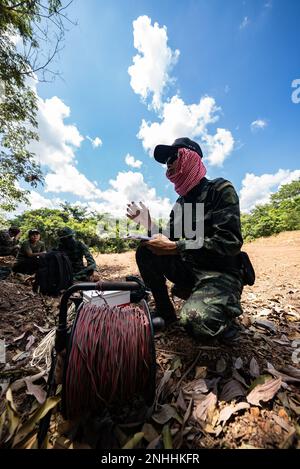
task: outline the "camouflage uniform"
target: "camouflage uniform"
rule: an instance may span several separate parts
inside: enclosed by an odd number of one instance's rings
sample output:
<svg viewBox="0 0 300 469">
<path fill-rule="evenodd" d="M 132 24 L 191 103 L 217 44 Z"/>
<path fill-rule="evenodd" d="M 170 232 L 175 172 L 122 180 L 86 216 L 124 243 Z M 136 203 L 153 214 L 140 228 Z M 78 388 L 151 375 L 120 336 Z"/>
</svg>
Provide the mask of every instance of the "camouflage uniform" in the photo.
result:
<svg viewBox="0 0 300 469">
<path fill-rule="evenodd" d="M 12 255 L 14 256 L 18 253 L 19 247 L 18 243 L 19 241 L 11 237 L 8 230 L 1 230 L 0 233 L 0 256 L 8 256 Z"/>
<path fill-rule="evenodd" d="M 203 246 L 198 249 L 190 249 L 183 233 L 182 239 L 174 238 L 174 226 L 178 221 L 172 210 L 168 230 L 170 239 L 176 241 L 179 254 L 174 256 L 156 256 L 143 244 L 137 250 L 136 258 L 142 276 L 146 284 L 151 288 L 159 313 L 168 315 L 172 310 L 165 283 L 166 278 L 174 282 L 177 286 L 188 290 L 191 294 L 180 312 L 180 322 L 190 334 L 197 338 L 204 337 L 214 337 L 225 331 L 230 324 L 232 319 L 242 314 L 240 299 L 243 287 L 238 256 L 243 242 L 241 233 L 239 199 L 231 183 L 221 178 L 211 181 L 205 178 L 186 195 L 178 198 L 177 203 L 181 205 L 184 211 L 183 203 L 204 203 L 204 235 Z M 193 213 L 193 223 L 195 223 L 196 212 L 194 208 Z"/>
<path fill-rule="evenodd" d="M 35 257 L 31 257 L 27 254 L 32 253 L 41 253 L 45 252 L 45 245 L 43 241 L 38 241 L 34 244 L 31 243 L 29 239 L 22 243 L 16 259 L 16 262 L 13 267 L 13 271 L 15 272 L 32 275 L 37 272 L 39 262 L 38 261 L 38 257 L 34 256 Z"/>
<path fill-rule="evenodd" d="M 83 242 L 74 239 L 72 246 L 67 246 L 61 243 L 59 244 L 58 248 L 66 254 L 70 260 L 72 265 L 73 273 L 73 280 L 88 280 L 90 276 L 96 268 L 96 263 L 87 246 Z M 83 262 L 83 258 L 85 258 L 87 262 L 87 266 L 85 267 Z"/>
</svg>

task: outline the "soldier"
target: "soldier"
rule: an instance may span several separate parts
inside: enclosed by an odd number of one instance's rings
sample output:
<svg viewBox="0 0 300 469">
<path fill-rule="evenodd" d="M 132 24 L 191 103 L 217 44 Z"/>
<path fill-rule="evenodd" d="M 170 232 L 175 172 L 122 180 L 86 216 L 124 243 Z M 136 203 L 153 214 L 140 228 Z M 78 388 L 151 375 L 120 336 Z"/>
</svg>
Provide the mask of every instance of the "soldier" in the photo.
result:
<svg viewBox="0 0 300 469">
<path fill-rule="evenodd" d="M 202 151 L 197 143 L 187 138 L 179 138 L 171 145 L 157 145 L 154 151 L 154 157 L 160 164 L 167 164 L 166 176 L 175 186 L 175 190 L 179 195 L 177 202 L 183 210 L 179 221 L 176 217 L 175 208 L 171 213 L 167 231 L 168 237 L 163 234 L 155 235 L 152 240 L 141 243 L 136 252 L 136 260 L 142 277 L 146 285 L 151 289 L 156 305 L 156 313 L 163 317 L 168 324 L 177 319 L 173 305 L 169 297 L 166 285 L 166 278 L 174 283 L 173 294 L 187 300 L 180 312 L 180 322 L 193 337 L 200 339 L 221 336 L 229 338 L 234 336 L 237 331 L 233 320 L 242 313 L 240 301 L 243 285 L 239 256 L 243 241 L 241 232 L 239 200 L 233 185 L 225 179 L 207 180 L 206 169 L 202 161 Z M 180 239 L 174 235 L 178 229 L 178 223 L 182 228 L 185 204 L 190 204 L 193 208 L 192 214 L 193 226 L 196 222 L 196 204 L 204 204 L 204 232 L 198 247 L 191 245 L 184 232 L 184 226 Z M 146 225 L 149 231 L 155 229 L 147 209 L 143 204 L 138 205 L 132 202 L 127 209 L 127 217 Z"/>
<path fill-rule="evenodd" d="M 75 239 L 73 230 L 68 227 L 64 227 L 63 229 L 59 230 L 58 234 L 59 238 L 59 244 L 58 249 L 64 252 L 69 258 L 71 262 L 73 271 L 73 279 L 76 281 L 86 281 L 90 280 L 93 275 L 96 268 L 96 263 L 94 259 L 87 246 L 81 241 Z M 88 266 L 84 266 L 83 258 L 85 258 Z"/>
<path fill-rule="evenodd" d="M 14 272 L 32 275 L 37 271 L 38 267 L 39 257 L 46 252 L 44 243 L 39 239 L 41 238 L 39 229 L 31 229 L 28 233 L 28 239 L 23 242 L 20 247 L 16 260 L 16 262 L 13 267 Z"/>
<path fill-rule="evenodd" d="M 19 239 L 21 235 L 20 229 L 16 227 L 11 227 L 7 230 L 1 230 L 0 233 L 0 256 L 8 256 L 12 255 L 12 256 L 16 257 L 20 247 L 18 243 L 19 243 Z"/>
</svg>

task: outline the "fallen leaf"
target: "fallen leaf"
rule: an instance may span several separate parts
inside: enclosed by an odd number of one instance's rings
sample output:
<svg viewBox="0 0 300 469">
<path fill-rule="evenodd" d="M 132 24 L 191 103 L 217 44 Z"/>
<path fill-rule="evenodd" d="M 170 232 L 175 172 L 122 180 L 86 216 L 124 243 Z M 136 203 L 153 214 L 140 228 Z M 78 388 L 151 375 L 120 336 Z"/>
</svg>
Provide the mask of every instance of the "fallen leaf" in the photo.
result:
<svg viewBox="0 0 300 469">
<path fill-rule="evenodd" d="M 32 324 L 42 333 L 46 333 L 50 332 L 51 329 L 47 328 L 44 328 L 40 326 L 35 323 Z"/>
<path fill-rule="evenodd" d="M 250 374 L 253 378 L 257 378 L 260 374 L 259 366 L 257 361 L 253 356 L 250 362 L 249 368 Z"/>
<path fill-rule="evenodd" d="M 237 369 L 237 370 L 242 368 L 243 366 L 243 361 L 241 357 L 238 357 L 234 364 L 234 368 Z"/>
<path fill-rule="evenodd" d="M 245 380 L 235 368 L 233 371 L 232 377 L 238 381 L 242 384 L 247 388 L 248 386 Z"/>
<path fill-rule="evenodd" d="M 13 342 L 16 342 L 20 340 L 25 336 L 26 332 L 23 332 L 21 335 L 14 339 L 13 338 Z"/>
<path fill-rule="evenodd" d="M 263 374 L 265 375 L 261 375 L 254 380 L 249 387 L 248 392 L 252 391 L 257 385 L 266 383 L 267 381 L 272 379 L 272 377 L 271 375 Z"/>
<path fill-rule="evenodd" d="M 30 356 L 30 353 L 28 352 L 23 351 L 19 351 L 12 359 L 13 362 L 16 362 L 24 359 Z"/>
<path fill-rule="evenodd" d="M 47 395 L 46 391 L 45 391 L 41 385 L 37 385 L 33 384 L 29 379 L 28 381 L 25 377 L 24 381 L 26 382 L 27 388 L 27 392 L 25 392 L 29 395 L 33 395 L 35 397 L 39 404 L 43 404 L 45 402 Z"/>
<path fill-rule="evenodd" d="M 269 373 L 276 377 L 280 377 L 282 380 L 283 381 L 287 383 L 296 383 L 300 382 L 300 379 L 298 378 L 282 372 L 277 371 L 272 364 L 268 362 L 267 365 L 267 369 Z M 285 370 L 289 369 L 289 373 L 291 373 L 290 369 L 294 367 L 292 367 L 287 368 L 286 366 Z"/>
<path fill-rule="evenodd" d="M 0 420 L 0 442 L 1 440 L 1 439 L 3 428 L 5 422 L 6 414 L 7 411 L 5 409 L 1 415 Z"/>
<path fill-rule="evenodd" d="M 208 415 L 208 412 L 211 412 L 215 408 L 217 401 L 217 397 L 215 393 L 214 392 L 210 392 L 206 397 L 206 398 L 201 401 L 196 401 L 195 404 L 195 408 L 193 412 L 193 415 L 196 420 L 205 421 Z"/>
<path fill-rule="evenodd" d="M 61 398 L 57 396 L 53 397 L 49 397 L 37 410 L 28 420 L 28 421 L 23 424 L 16 434 L 13 443 L 13 447 L 19 444 L 34 428 L 37 423 L 47 414 L 49 410 L 53 409 L 60 401 Z"/>
<path fill-rule="evenodd" d="M 159 436 L 153 425 L 149 424 L 150 423 L 145 423 L 142 428 L 142 431 L 144 435 L 145 440 L 149 443 L 155 439 Z"/>
<path fill-rule="evenodd" d="M 160 396 L 163 390 L 171 377 L 173 370 L 166 370 L 158 386 L 156 394 L 156 402 L 158 402 Z"/>
<path fill-rule="evenodd" d="M 163 404 L 165 405 L 162 405 L 159 411 L 152 415 L 152 419 L 156 422 L 162 425 L 166 423 L 172 418 L 176 419 L 179 423 L 183 423 L 181 418 L 178 414 L 175 408 L 168 404 Z"/>
<path fill-rule="evenodd" d="M 282 382 L 281 378 L 277 378 L 279 379 L 272 379 L 267 381 L 266 383 L 257 385 L 247 396 L 247 401 L 251 404 L 256 406 L 260 406 L 259 402 L 262 401 L 266 402 L 272 399 L 280 388 L 282 384 Z"/>
<path fill-rule="evenodd" d="M 182 389 L 180 389 L 176 403 L 177 408 L 178 407 L 185 412 L 187 408 L 187 406 L 183 396 L 183 392 Z"/>
<path fill-rule="evenodd" d="M 206 393 L 211 389 L 214 387 L 217 382 L 215 379 L 209 380 L 201 378 L 200 379 L 194 380 L 188 383 L 182 388 L 185 395 L 191 396 L 195 399 L 197 399 L 197 395 L 201 394 L 202 393 Z"/>
<path fill-rule="evenodd" d="M 232 379 L 226 383 L 225 384 L 221 392 L 220 399 L 222 401 L 230 402 L 232 400 L 237 397 L 241 396 L 245 396 L 246 393 L 240 382 L 236 380 Z"/>
<path fill-rule="evenodd" d="M 32 335 L 30 335 L 27 339 L 27 343 L 25 349 L 27 351 L 29 350 L 35 341 L 35 337 Z"/>
<path fill-rule="evenodd" d="M 161 449 L 161 435 L 158 436 L 158 437 L 153 440 L 153 441 L 148 444 L 147 449 Z"/>
<path fill-rule="evenodd" d="M 289 365 L 280 369 L 281 372 L 286 374 L 287 375 L 291 377 L 296 378 L 300 380 L 300 369 L 297 368 L 293 366 Z"/>
<path fill-rule="evenodd" d="M 197 379 L 202 378 L 206 378 L 207 374 L 207 367 L 203 366 L 196 366 L 195 371 L 195 377 L 193 378 Z"/>
<path fill-rule="evenodd" d="M 19 415 L 16 408 L 14 404 L 11 388 L 8 388 L 7 392 L 6 393 L 6 407 L 8 423 L 8 432 L 9 434 L 6 440 L 7 441 L 13 436 L 18 426 L 20 421 L 19 419 Z"/>
<path fill-rule="evenodd" d="M 121 448 L 124 449 L 131 449 L 135 448 L 137 444 L 141 441 L 144 436 L 144 433 L 142 432 L 138 432 Z"/>
<path fill-rule="evenodd" d="M 267 320 L 263 320 L 255 319 L 254 321 L 254 325 L 258 327 L 260 327 L 272 332 L 272 333 L 276 333 L 277 331 L 276 325 L 272 322 Z"/>
<path fill-rule="evenodd" d="M 279 416 L 278 417 L 275 413 L 274 415 L 272 415 L 273 420 L 285 430 L 285 431 L 290 432 L 295 429 L 293 427 L 287 423 L 284 419 Z"/>
<path fill-rule="evenodd" d="M 164 425 L 162 432 L 162 436 L 163 440 L 164 449 L 173 449 L 172 438 L 170 431 L 169 425 Z"/>
<path fill-rule="evenodd" d="M 219 416 L 218 423 L 222 423 L 222 425 L 224 425 L 234 413 L 240 410 L 250 408 L 250 406 L 248 403 L 244 402 L 241 402 L 235 405 L 229 405 L 222 409 Z"/>
</svg>

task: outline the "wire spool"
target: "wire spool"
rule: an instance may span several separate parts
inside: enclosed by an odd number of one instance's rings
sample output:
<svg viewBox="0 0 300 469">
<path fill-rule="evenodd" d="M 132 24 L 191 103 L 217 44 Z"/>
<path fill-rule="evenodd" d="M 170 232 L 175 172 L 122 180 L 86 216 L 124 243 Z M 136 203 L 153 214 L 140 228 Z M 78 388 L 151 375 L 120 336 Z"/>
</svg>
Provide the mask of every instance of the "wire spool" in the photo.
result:
<svg viewBox="0 0 300 469">
<path fill-rule="evenodd" d="M 137 400 L 141 400 L 149 406 L 153 403 L 155 392 L 155 355 L 152 324 L 146 303 L 142 301 L 141 305 L 132 305 L 125 307 L 110 307 L 106 305 L 99 306 L 89 303 L 83 305 L 79 308 L 76 320 L 73 326 L 65 369 L 65 374 L 63 390 L 63 412 L 66 418 L 71 419 L 104 409 L 110 409 L 117 415 L 125 405 L 133 405 Z"/>
</svg>

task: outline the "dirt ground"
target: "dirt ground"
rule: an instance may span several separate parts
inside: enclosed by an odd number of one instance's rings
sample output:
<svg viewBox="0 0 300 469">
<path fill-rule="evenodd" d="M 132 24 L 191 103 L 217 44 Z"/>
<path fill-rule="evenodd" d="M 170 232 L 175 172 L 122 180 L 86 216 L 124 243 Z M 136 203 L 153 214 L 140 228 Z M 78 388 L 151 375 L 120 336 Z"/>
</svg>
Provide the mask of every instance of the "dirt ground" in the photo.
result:
<svg viewBox="0 0 300 469">
<path fill-rule="evenodd" d="M 194 342 L 177 323 L 155 336 L 157 366 L 157 389 L 155 411 L 151 418 L 135 432 L 143 432 L 143 439 L 136 444 L 141 447 L 156 448 L 165 447 L 169 443 L 174 448 L 280 448 L 299 447 L 300 381 L 300 231 L 284 233 L 245 244 L 243 248 L 250 256 L 256 271 L 256 285 L 244 289 L 242 300 L 244 313 L 239 319 L 242 330 L 239 338 L 230 344 L 215 342 L 208 345 Z M 8 364 L 0 366 L 0 384 L 2 388 L 2 405 L 0 415 L 8 398 L 7 391 L 9 384 L 12 389 L 20 426 L 37 407 L 37 396 L 42 403 L 44 398 L 39 393 L 44 387 L 44 377 L 36 381 L 39 390 L 23 389 L 19 381 L 24 377 L 40 373 L 43 368 L 30 365 L 33 350 L 55 323 L 58 301 L 32 294 L 30 285 L 24 285 L 24 279 L 10 278 L 0 282 L 0 313 L 1 317 L 0 338 L 6 340 Z M 103 254 L 96 256 L 102 281 L 138 274 L 133 251 L 120 254 Z M 56 428 L 54 421 L 48 447 L 74 447 L 70 437 Z M 97 444 L 103 447 L 123 446 L 130 437 L 119 429 L 113 432 L 110 442 Z M 174 304 L 179 309 L 182 303 L 178 298 Z M 30 445 L 26 439 L 24 446 Z M 13 388 L 17 379 L 19 384 Z M 88 440 L 87 445 L 93 446 Z"/>
</svg>

